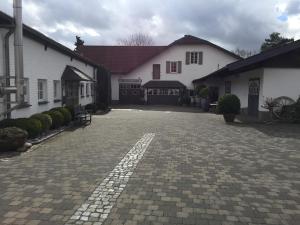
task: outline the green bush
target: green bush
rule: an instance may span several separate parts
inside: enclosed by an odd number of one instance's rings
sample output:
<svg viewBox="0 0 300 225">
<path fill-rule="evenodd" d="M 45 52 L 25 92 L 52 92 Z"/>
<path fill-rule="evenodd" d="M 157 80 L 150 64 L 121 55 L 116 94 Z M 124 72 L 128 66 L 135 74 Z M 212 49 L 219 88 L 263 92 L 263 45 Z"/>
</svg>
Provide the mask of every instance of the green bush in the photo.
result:
<svg viewBox="0 0 300 225">
<path fill-rule="evenodd" d="M 64 121 L 64 117 L 61 112 L 53 110 L 49 111 L 43 112 L 43 114 L 47 114 L 51 117 L 52 121 L 51 129 L 55 129 L 61 127 L 63 125 Z"/>
<path fill-rule="evenodd" d="M 196 86 L 195 90 L 195 94 L 198 96 L 200 96 L 201 90 L 207 87 L 204 85 L 199 85 L 197 86 Z"/>
<path fill-rule="evenodd" d="M 51 109 L 51 111 L 59 111 L 63 116 L 64 122 L 63 120 L 63 125 L 68 125 L 72 119 L 72 116 L 69 110 L 70 109 L 68 109 L 65 107 L 59 107 Z"/>
<path fill-rule="evenodd" d="M 300 96 L 294 105 L 295 107 L 295 121 L 296 123 L 300 123 Z"/>
<path fill-rule="evenodd" d="M 33 115 L 29 118 L 33 118 L 36 119 L 40 121 L 42 126 L 42 131 L 45 132 L 49 130 L 52 124 L 52 120 L 50 115 L 46 114 L 38 113 Z"/>
<path fill-rule="evenodd" d="M 74 107 L 76 106 L 71 105 L 73 106 L 67 106 L 64 108 L 68 109 L 71 114 L 71 119 L 74 120 L 74 116 L 75 118 L 74 113 Z"/>
<path fill-rule="evenodd" d="M 231 94 L 227 94 L 225 95 L 219 99 L 218 103 L 218 107 L 217 111 L 222 114 L 239 114 L 240 112 L 240 106 L 241 108 L 240 99 L 235 95 Z"/>
<path fill-rule="evenodd" d="M 201 89 L 199 93 L 199 96 L 202 98 L 207 98 L 209 94 L 209 88 L 207 87 L 205 87 Z"/>
<path fill-rule="evenodd" d="M 42 133 L 42 125 L 40 121 L 36 119 L 32 118 L 19 118 L 15 119 L 6 119 L 0 122 L 0 126 L 1 128 L 12 127 L 16 127 L 24 130 L 28 132 L 28 137 L 30 138 L 34 138 L 38 136 Z"/>
<path fill-rule="evenodd" d="M 26 141 L 28 136 L 28 132 L 22 129 L 15 127 L 9 127 L 1 129 L 0 130 L 0 151 L 12 151 L 17 149 L 21 147 L 25 144 Z"/>
</svg>

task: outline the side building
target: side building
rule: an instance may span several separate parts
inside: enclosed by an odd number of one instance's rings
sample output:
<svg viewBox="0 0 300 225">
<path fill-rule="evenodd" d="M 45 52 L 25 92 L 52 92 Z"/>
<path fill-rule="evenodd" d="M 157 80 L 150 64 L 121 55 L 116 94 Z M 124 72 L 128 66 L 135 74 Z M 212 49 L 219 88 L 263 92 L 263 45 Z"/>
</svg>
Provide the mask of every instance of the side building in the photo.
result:
<svg viewBox="0 0 300 225">
<path fill-rule="evenodd" d="M 98 65 L 90 60 L 80 55 L 34 29 L 23 24 L 23 29 L 24 81 L 24 103 L 14 110 L 7 114 L 8 110 L 16 105 L 16 97 L 14 93 L 7 95 L 0 91 L 0 119 L 10 116 L 12 118 L 27 117 L 33 114 L 41 112 L 64 105 L 85 105 L 95 102 L 96 82 Z M 9 86 L 14 88 L 15 84 L 15 66 L 14 43 L 14 19 L 6 14 L 0 11 L 0 82 L 2 89 Z"/>
<path fill-rule="evenodd" d="M 219 97 L 229 93 L 237 95 L 240 98 L 241 102 L 242 113 L 248 116 L 262 120 L 264 120 L 269 117 L 269 112 L 263 107 L 267 99 L 284 99 L 282 103 L 287 104 L 287 99 L 291 99 L 288 101 L 296 101 L 300 96 L 300 40 L 278 47 L 260 53 L 250 57 L 227 65 L 219 70 L 194 80 L 193 83 L 196 85 L 202 85 L 204 84 L 210 87 L 215 87 L 219 92 Z"/>
</svg>

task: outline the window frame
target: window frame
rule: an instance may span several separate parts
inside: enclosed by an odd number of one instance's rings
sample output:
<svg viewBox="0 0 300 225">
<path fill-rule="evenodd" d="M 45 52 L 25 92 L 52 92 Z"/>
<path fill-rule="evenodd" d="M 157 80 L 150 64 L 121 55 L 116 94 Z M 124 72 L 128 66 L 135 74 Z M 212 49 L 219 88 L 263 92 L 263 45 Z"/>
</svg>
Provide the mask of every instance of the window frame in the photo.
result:
<svg viewBox="0 0 300 225">
<path fill-rule="evenodd" d="M 86 95 L 86 97 L 89 97 L 89 83 L 86 83 L 85 87 L 86 91 L 85 89 Z"/>
<path fill-rule="evenodd" d="M 59 80 L 53 80 L 53 94 L 54 100 L 61 100 L 61 81 Z"/>
<path fill-rule="evenodd" d="M 37 84 L 38 88 L 37 92 L 38 94 L 38 102 L 46 102 L 48 100 L 47 91 L 47 79 L 38 79 L 38 86 Z"/>
<path fill-rule="evenodd" d="M 84 83 L 80 83 L 80 95 L 82 98 L 85 97 L 84 93 L 85 95 L 84 89 L 84 85 L 85 87 Z"/>
<path fill-rule="evenodd" d="M 194 52 L 190 52 L 190 64 L 198 64 L 199 62 L 199 52 L 192 51 Z"/>
</svg>

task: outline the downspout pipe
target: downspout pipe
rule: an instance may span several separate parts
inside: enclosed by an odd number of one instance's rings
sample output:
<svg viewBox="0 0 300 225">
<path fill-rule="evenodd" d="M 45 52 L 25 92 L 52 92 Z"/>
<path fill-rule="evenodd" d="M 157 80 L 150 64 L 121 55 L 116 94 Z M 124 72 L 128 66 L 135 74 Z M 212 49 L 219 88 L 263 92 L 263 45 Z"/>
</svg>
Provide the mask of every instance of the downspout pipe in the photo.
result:
<svg viewBox="0 0 300 225">
<path fill-rule="evenodd" d="M 5 82 L 5 86 L 8 87 L 10 86 L 10 60 L 9 43 L 10 43 L 9 40 L 10 37 L 14 31 L 14 26 L 11 26 L 8 31 L 5 35 L 4 40 L 4 70 Z M 6 94 L 4 104 L 5 104 L 4 109 L 5 112 L 7 112 L 6 117 L 7 118 L 11 118 L 10 107 L 11 109 L 10 98 L 10 94 Z"/>
<path fill-rule="evenodd" d="M 15 78 L 17 91 L 16 96 L 17 104 L 21 106 L 24 102 L 24 89 L 23 91 L 24 83 L 24 75 L 23 54 L 23 33 L 22 12 L 22 0 L 14 0 L 13 3 L 14 12 L 15 28 L 14 38 L 15 62 Z"/>
</svg>

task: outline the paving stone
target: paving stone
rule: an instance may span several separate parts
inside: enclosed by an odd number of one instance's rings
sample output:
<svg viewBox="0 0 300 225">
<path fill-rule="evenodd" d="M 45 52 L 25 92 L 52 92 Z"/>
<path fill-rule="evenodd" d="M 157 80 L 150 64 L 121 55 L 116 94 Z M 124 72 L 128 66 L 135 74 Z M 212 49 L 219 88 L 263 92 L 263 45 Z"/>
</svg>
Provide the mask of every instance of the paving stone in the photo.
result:
<svg viewBox="0 0 300 225">
<path fill-rule="evenodd" d="M 300 220 L 300 151 L 300 130 L 299 125 L 285 124 L 266 125 L 262 124 L 246 124 L 236 123 L 230 126 L 224 123 L 222 116 L 200 112 L 181 107 L 152 109 L 146 107 L 146 110 L 114 110 L 109 114 L 102 116 L 94 116 L 92 125 L 72 131 L 65 132 L 35 148 L 35 150 L 0 162 L 0 203 L 0 221 L 4 224 L 124 224 L 203 224 L 212 225 L 223 224 L 238 225 L 263 224 L 298 225 Z M 136 166 L 134 172 L 125 173 L 134 164 L 119 168 L 118 173 L 110 174 L 141 136 L 146 133 L 156 133 L 155 138 Z M 88 221 L 79 221 L 81 217 Z M 90 214 L 84 216 L 85 211 Z"/>
</svg>

